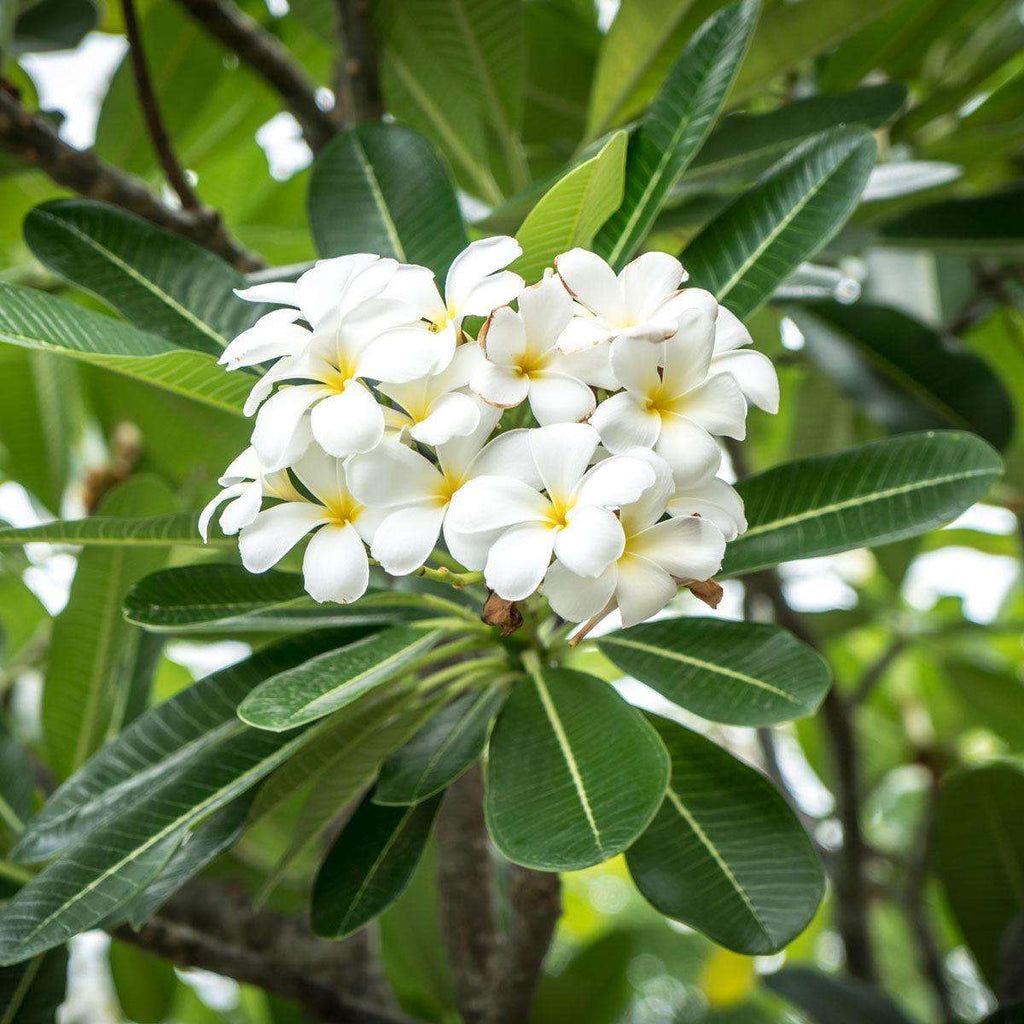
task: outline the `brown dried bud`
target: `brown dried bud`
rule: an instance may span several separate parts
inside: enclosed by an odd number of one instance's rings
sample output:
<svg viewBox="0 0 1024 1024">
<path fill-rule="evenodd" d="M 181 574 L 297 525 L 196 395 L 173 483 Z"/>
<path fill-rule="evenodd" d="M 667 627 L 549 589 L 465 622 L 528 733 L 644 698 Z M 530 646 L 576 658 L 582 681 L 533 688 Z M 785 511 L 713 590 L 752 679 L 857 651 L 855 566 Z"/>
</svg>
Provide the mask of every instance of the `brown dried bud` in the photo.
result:
<svg viewBox="0 0 1024 1024">
<path fill-rule="evenodd" d="M 515 602 L 502 598 L 493 591 L 490 591 L 481 613 L 481 618 L 484 623 L 501 627 L 501 637 L 508 637 L 522 626 L 523 619 Z"/>
<path fill-rule="evenodd" d="M 687 587 L 693 595 L 713 609 L 717 608 L 724 594 L 722 586 L 712 578 L 704 581 L 697 581 L 687 584 Z"/>
</svg>

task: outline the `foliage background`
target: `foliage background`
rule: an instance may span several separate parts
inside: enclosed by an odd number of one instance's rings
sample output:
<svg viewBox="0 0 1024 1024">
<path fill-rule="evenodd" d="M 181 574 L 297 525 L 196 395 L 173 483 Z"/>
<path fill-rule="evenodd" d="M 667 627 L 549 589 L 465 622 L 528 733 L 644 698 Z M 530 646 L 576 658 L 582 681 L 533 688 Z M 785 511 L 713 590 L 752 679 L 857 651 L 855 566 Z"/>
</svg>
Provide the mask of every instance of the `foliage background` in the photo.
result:
<svg viewBox="0 0 1024 1024">
<path fill-rule="evenodd" d="M 938 991 L 959 1020 L 980 1021 L 993 1007 L 994 970 L 978 931 L 978 879 L 993 878 L 1024 908 L 1024 821 L 1021 530 L 1024 500 L 1024 195 L 1019 184 L 1024 156 L 1024 14 L 1008 0 L 769 0 L 729 104 L 735 113 L 709 142 L 656 222 L 646 246 L 678 253 L 727 202 L 814 130 L 851 118 L 875 128 L 882 156 L 856 211 L 844 230 L 749 320 L 757 346 L 779 364 L 784 392 L 779 417 L 752 416 L 751 469 L 923 426 L 968 426 L 1004 446 L 1007 475 L 988 500 L 949 528 L 887 547 L 795 564 L 782 572 L 788 597 L 824 643 L 841 691 L 853 696 L 862 788 L 868 925 L 884 1003 L 866 1010 L 841 989 L 827 990 L 834 1017 L 815 1015 L 816 975 L 774 975 L 784 958 L 743 958 L 664 921 L 629 887 L 619 861 L 565 877 L 565 910 L 533 1020 L 762 1023 L 797 1019 L 887 1021 L 945 1020 Z M 464 210 L 482 231 L 512 230 L 579 145 L 643 112 L 694 28 L 719 5 L 713 0 L 632 0 L 595 7 L 586 0 L 530 0 L 518 39 L 501 34 L 511 0 L 490 5 L 492 51 L 474 63 L 440 2 L 389 0 L 378 5 L 383 86 L 390 111 L 435 141 L 463 190 Z M 245 437 L 245 423 L 103 370 L 5 346 L 0 351 L 0 514 L 16 525 L 83 513 L 113 473 L 152 474 L 163 483 L 114 497 L 136 513 L 196 508 Z M 277 266 L 315 257 L 306 214 L 309 153 L 277 96 L 173 3 L 152 0 L 139 6 L 157 93 L 180 158 L 237 238 Z M 52 110 L 73 99 L 63 133 L 80 146 L 93 142 L 89 108 L 97 109 L 96 153 L 160 187 L 161 175 L 141 122 L 115 5 L 44 0 L 3 71 L 28 104 Z M 0 578 L 5 736 L 0 757 L 42 749 L 61 772 L 61 709 L 38 710 L 48 647 L 78 605 L 90 614 L 152 568 L 145 556 L 83 553 L 64 616 L 75 556 L 66 548 L 3 548 Z M 67 1020 L 286 1021 L 291 1011 L 254 990 L 176 978 L 170 967 L 88 936 L 74 947 Z M 430 858 L 382 925 L 385 967 L 409 1010 L 450 1020 L 453 993 L 438 940 Z M 825 850 L 842 851 L 822 721 L 816 717 L 766 734 L 714 726 L 715 738 L 784 779 Z M 0 156 L 0 279 L 64 293 L 85 306 L 103 307 L 43 269 L 26 249 L 21 224 L 32 206 L 67 193 L 5 153 Z M 331 82 L 337 50 L 334 6 L 326 0 L 240 5 L 284 42 L 316 82 Z M 155 654 L 157 700 L 245 649 L 233 644 L 170 644 Z M 832 895 L 783 960 L 830 975 L 843 965 Z M 286 821 L 247 837 L 220 869 L 238 875 L 272 866 L 289 833 Z M 756 598 L 730 582 L 724 615 L 760 614 Z M 971 816 L 968 838 L 954 826 L 991 800 L 995 813 Z M 954 769 L 968 773 L 970 786 L 938 785 Z M 798 111 L 757 128 L 743 117 Z M 982 372 L 964 369 L 963 350 L 981 357 Z M 1007 393 L 1016 416 L 1000 412 Z"/>
</svg>

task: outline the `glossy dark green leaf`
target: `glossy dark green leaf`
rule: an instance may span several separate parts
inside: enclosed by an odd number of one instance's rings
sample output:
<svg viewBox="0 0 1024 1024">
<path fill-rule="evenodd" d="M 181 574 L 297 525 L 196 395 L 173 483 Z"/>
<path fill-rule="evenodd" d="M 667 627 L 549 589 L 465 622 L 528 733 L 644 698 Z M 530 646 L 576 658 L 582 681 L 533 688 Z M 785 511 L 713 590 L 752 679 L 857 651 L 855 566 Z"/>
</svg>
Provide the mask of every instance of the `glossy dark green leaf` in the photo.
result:
<svg viewBox="0 0 1024 1024">
<path fill-rule="evenodd" d="M 622 671 L 652 687 L 674 703 L 709 720 L 737 725 L 764 726 L 815 713 L 830 684 L 829 666 L 819 654 L 783 629 L 768 625 L 698 617 L 666 619 L 622 629 L 598 638 L 599 647 Z"/>
<path fill-rule="evenodd" d="M 26 962 L 10 967 L 0 968 L 0 1020 L 5 1024 L 55 1024 L 58 1009 L 65 999 L 68 968 L 68 952 L 66 948 L 59 948 Z"/>
<path fill-rule="evenodd" d="M 840 127 L 813 137 L 793 150 L 774 170 L 712 220 L 685 250 L 681 257 L 690 275 L 690 284 L 712 291 L 724 305 L 743 319 L 756 310 L 795 269 L 821 249 L 842 226 L 854 209 L 876 159 L 876 143 L 868 130 L 861 127 Z"/>
<path fill-rule="evenodd" d="M 794 965 L 767 976 L 763 981 L 771 990 L 808 1016 L 816 1024 L 910 1024 L 910 1020 L 893 1000 L 881 990 L 849 976 L 826 974 L 810 967 Z"/>
<path fill-rule="evenodd" d="M 38 542 L 124 549 L 162 547 L 173 545 L 201 546 L 204 542 L 198 531 L 198 513 L 172 513 L 155 516 L 109 516 L 99 515 L 79 520 L 59 520 L 37 526 L 18 528 L 8 527 L 0 528 L 0 547 Z M 237 538 L 220 535 L 213 531 L 209 540 L 209 545 L 225 547 L 237 545 Z"/>
<path fill-rule="evenodd" d="M 342 938 L 372 920 L 398 898 L 409 883 L 422 854 L 441 800 L 438 795 L 429 800 L 408 807 L 388 807 L 374 803 L 367 795 L 344 827 L 320 868 L 313 887 L 311 921 L 314 933 L 331 938 Z"/>
<path fill-rule="evenodd" d="M 489 686 L 483 689 L 462 694 L 436 714 L 407 742 L 383 763 L 374 795 L 375 802 L 386 804 L 414 804 L 451 785 L 480 755 L 486 743 L 492 721 L 506 699 L 505 686 Z"/>
<path fill-rule="evenodd" d="M 805 338 L 806 349 L 816 364 L 876 420 L 893 432 L 936 427 L 952 427 L 975 431 L 999 449 L 1005 448 L 1014 433 L 1013 401 L 998 377 L 981 358 L 963 347 L 957 339 L 943 336 L 929 326 L 896 309 L 864 302 L 845 305 L 830 300 L 785 307 Z"/>
<path fill-rule="evenodd" d="M 985 980 L 996 988 L 1010 964 L 1006 935 L 1014 920 L 1024 912 L 1024 819 L 1024 770 L 1016 763 L 998 762 L 957 771 L 942 781 L 936 812 L 934 856 L 936 868 L 955 918 Z"/>
<path fill-rule="evenodd" d="M 245 660 L 206 677 L 165 702 L 154 707 L 99 752 L 55 792 L 27 828 L 11 855 L 23 862 L 40 862 L 69 847 L 116 813 L 123 813 L 145 798 L 153 787 L 173 773 L 185 771 L 190 762 L 238 733 L 237 705 L 260 681 L 367 634 L 362 627 L 306 633 L 262 648 Z"/>
<path fill-rule="evenodd" d="M 245 287 L 245 277 L 221 259 L 190 241 L 164 231 L 127 212 L 99 202 L 82 199 L 55 200 L 35 208 L 26 219 L 23 228 L 28 245 L 39 260 L 62 277 L 96 295 L 132 323 L 179 346 L 219 356 L 226 344 L 254 321 L 261 308 L 234 297 L 232 289 Z"/>
<path fill-rule="evenodd" d="M 819 906 L 824 890 L 824 875 L 814 848 L 788 803 L 762 775 L 705 738 L 665 719 L 651 718 L 671 757 L 672 773 L 664 803 L 650 826 L 626 853 L 629 870 L 642 895 L 660 911 L 695 928 L 719 944 L 746 954 L 776 953 L 804 929 Z"/>
<path fill-rule="evenodd" d="M 428 267 L 442 280 L 450 262 L 467 243 L 467 235 L 448 173 L 427 140 L 412 130 L 392 124 L 369 123 L 336 135 L 320 152 L 314 164 L 308 196 L 310 224 L 317 251 L 324 257 L 360 252 L 372 252 Z"/>
<path fill-rule="evenodd" d="M 642 244 L 669 193 L 709 133 L 731 87 L 750 42 L 760 8 L 760 0 L 741 0 L 722 9 L 702 27 L 674 62 L 657 97 L 629 140 L 623 203 L 599 232 L 593 248 L 617 270 L 629 261 Z"/>
<path fill-rule="evenodd" d="M 12 733 L 4 713 L 0 710 L 0 829 L 4 828 L 11 834 L 19 834 L 32 812 L 35 775 L 27 751 Z"/>
<path fill-rule="evenodd" d="M 22 9 L 15 22 L 11 49 L 13 54 L 48 52 L 71 49 L 78 45 L 85 35 L 96 28 L 98 17 L 97 7 L 93 0 L 40 0 L 34 3 L 12 4 Z"/>
<path fill-rule="evenodd" d="M 118 320 L 51 295 L 12 284 L 0 283 L 0 342 L 31 349 L 52 352 L 124 375 L 221 410 L 241 415 L 242 407 L 252 384 L 252 377 L 245 374 L 228 374 L 209 354 L 182 349 L 170 342 Z"/>
<path fill-rule="evenodd" d="M 262 683 L 242 701 L 237 712 L 242 720 L 260 729 L 282 731 L 323 717 L 349 704 L 372 689 L 394 678 L 434 644 L 440 635 L 439 631 L 398 626 L 358 640 L 347 646 L 312 659 L 301 666 L 286 670 Z"/>
<path fill-rule="evenodd" d="M 116 995 L 126 1019 L 137 1024 L 161 1024 L 171 1013 L 178 983 L 173 964 L 127 943 L 114 939 L 111 944 L 109 958 L 112 979 Z"/>
<path fill-rule="evenodd" d="M 606 683 L 594 677 L 564 669 L 540 668 L 516 682 L 491 734 L 487 767 L 486 817 L 489 831 L 500 851 L 512 862 L 547 871 L 580 869 L 607 860 L 627 848 L 649 823 L 661 803 L 670 770 L 665 748 L 647 721 Z"/>
<path fill-rule="evenodd" d="M 975 251 L 1016 251 L 1024 247 L 1024 191 L 1017 187 L 1012 189 L 974 198 L 949 200 L 917 207 L 886 222 L 880 227 L 880 233 L 887 244 L 907 245 L 916 248 L 930 248 Z"/>
<path fill-rule="evenodd" d="M 923 533 L 947 523 L 982 498 L 1003 472 L 1000 457 L 987 443 L 972 435 L 947 430 L 897 436 L 836 453 L 793 461 L 740 481 L 738 489 L 745 502 L 748 530 L 728 547 L 722 571 L 724 575 L 740 575 L 783 562 L 887 543 Z"/>
</svg>

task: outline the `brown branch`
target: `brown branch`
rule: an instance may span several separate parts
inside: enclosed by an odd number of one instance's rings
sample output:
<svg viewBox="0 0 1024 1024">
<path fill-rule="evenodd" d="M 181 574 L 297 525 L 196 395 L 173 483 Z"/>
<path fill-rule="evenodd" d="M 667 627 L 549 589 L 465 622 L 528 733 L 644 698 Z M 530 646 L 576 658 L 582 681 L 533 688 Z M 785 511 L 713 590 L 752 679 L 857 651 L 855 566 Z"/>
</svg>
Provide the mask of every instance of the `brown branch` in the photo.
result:
<svg viewBox="0 0 1024 1024">
<path fill-rule="evenodd" d="M 436 831 L 440 862 L 439 877 L 441 921 L 450 964 L 454 977 L 459 1009 L 465 1024 L 482 1024 L 487 1020 L 497 963 L 498 931 L 494 902 L 494 873 L 483 810 L 483 780 L 479 765 L 475 765 L 450 788 L 444 800 Z"/>
<path fill-rule="evenodd" d="M 502 972 L 495 989 L 490 1018 L 492 1024 L 522 1024 L 529 1018 L 544 961 L 551 943 L 561 911 L 560 879 L 558 874 L 537 871 L 510 864 L 507 882 L 512 915 L 507 938 L 501 957 Z"/>
<path fill-rule="evenodd" d="M 0 88 L 0 146 L 13 153 L 29 166 L 37 167 L 57 183 L 83 196 L 104 201 L 128 211 L 164 229 L 192 240 L 220 256 L 243 272 L 266 266 L 261 259 L 246 249 L 229 234 L 216 212 L 173 208 L 162 202 L 142 181 L 99 159 L 92 150 L 78 150 L 65 143 L 45 120 L 25 110 L 8 91 Z"/>
<path fill-rule="evenodd" d="M 211 35 L 236 54 L 240 60 L 264 79 L 279 95 L 298 122 L 311 149 L 316 152 L 336 133 L 338 124 L 334 116 L 321 108 L 316 97 L 316 86 L 282 43 L 229 0 L 177 0 L 181 5 Z"/>
<path fill-rule="evenodd" d="M 155 154 L 171 187 L 178 196 L 184 208 L 196 210 L 202 209 L 202 205 L 175 153 L 161 113 L 159 103 L 153 86 L 133 0 L 121 0 L 125 29 L 139 102 Z"/>
<path fill-rule="evenodd" d="M 181 890 L 139 933 L 124 925 L 114 930 L 115 936 L 183 967 L 200 967 L 258 987 L 277 996 L 297 1002 L 309 1017 L 332 1024 L 414 1024 L 413 1019 L 389 1008 L 370 1003 L 366 998 L 362 940 L 335 942 L 314 937 L 297 920 L 265 910 L 255 911 L 239 893 L 210 883 L 195 882 Z"/>
<path fill-rule="evenodd" d="M 367 120 L 379 119 L 385 113 L 378 70 L 372 6 L 371 0 L 336 0 L 338 27 L 340 35 L 339 58 L 335 76 L 336 112 L 341 123 L 348 126 Z"/>
</svg>

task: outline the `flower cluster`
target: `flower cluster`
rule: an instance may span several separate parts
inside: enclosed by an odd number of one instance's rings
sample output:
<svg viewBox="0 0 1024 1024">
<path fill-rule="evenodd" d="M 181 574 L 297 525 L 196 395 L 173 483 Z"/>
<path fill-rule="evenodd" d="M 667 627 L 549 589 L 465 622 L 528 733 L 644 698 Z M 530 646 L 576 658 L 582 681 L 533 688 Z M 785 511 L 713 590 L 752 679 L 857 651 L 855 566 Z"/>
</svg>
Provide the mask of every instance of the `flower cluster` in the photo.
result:
<svg viewBox="0 0 1024 1024">
<path fill-rule="evenodd" d="M 442 539 L 448 554 L 505 600 L 520 601 L 540 590 L 558 615 L 583 622 L 618 606 L 625 624 L 640 622 L 663 608 L 681 585 L 706 580 L 719 569 L 726 544 L 745 528 L 742 504 L 734 490 L 716 475 L 722 459 L 719 437 L 743 438 L 748 404 L 775 412 L 779 388 L 772 364 L 752 348 L 743 324 L 703 289 L 681 287 L 686 275 L 679 261 L 664 253 L 645 253 L 616 274 L 603 259 L 581 248 L 562 254 L 540 282 L 529 287 L 508 267 L 522 254 L 514 238 L 492 237 L 472 242 L 452 263 L 442 295 L 430 270 L 365 253 L 320 261 L 296 281 L 263 284 L 237 292 L 242 299 L 278 306 L 229 343 L 220 362 L 254 375 L 245 413 L 256 418 L 250 446 L 228 467 L 199 524 L 204 536 L 219 506 L 222 531 L 240 535 L 241 560 L 252 573 L 267 571 L 310 533 L 302 564 L 306 589 L 316 601 L 355 602 L 368 587 L 370 558 L 393 576 L 420 571 Z M 465 318 L 485 318 L 475 340 L 464 329 Z"/>
</svg>

